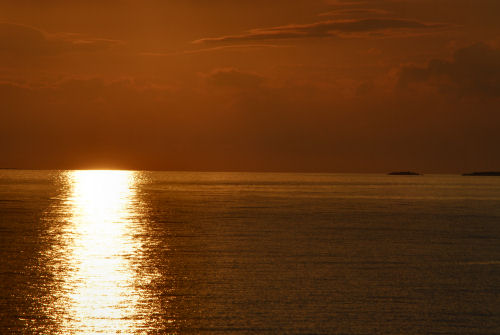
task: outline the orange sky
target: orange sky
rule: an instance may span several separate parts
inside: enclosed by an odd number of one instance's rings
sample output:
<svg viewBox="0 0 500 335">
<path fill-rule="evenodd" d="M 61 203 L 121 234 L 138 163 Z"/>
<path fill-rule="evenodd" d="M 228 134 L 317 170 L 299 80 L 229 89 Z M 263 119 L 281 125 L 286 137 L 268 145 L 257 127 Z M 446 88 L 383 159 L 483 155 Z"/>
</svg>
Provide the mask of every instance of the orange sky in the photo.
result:
<svg viewBox="0 0 500 335">
<path fill-rule="evenodd" d="M 392 170 L 417 170 L 426 173 L 500 169 L 500 0 L 237 0 L 106 0 L 7 0 L 0 3 L 0 166 L 26 168 L 113 168 L 166 170 L 380 172 Z"/>
</svg>

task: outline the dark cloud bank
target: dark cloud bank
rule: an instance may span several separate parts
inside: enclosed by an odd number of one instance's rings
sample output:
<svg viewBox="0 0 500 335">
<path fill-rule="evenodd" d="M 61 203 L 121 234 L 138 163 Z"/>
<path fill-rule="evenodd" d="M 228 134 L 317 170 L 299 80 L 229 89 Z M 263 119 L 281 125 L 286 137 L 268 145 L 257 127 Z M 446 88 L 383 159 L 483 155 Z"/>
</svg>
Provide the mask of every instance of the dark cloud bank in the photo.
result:
<svg viewBox="0 0 500 335">
<path fill-rule="evenodd" d="M 413 168 L 425 172 L 453 172 L 494 169 L 500 165 L 499 142 L 500 108 L 499 89 L 500 71 L 499 50 L 482 43 L 457 50 L 450 60 L 431 60 L 426 66 L 403 66 L 394 85 L 376 81 L 360 82 L 357 96 L 344 96 L 341 87 L 323 87 L 314 83 L 273 82 L 262 75 L 233 68 L 217 69 L 199 76 L 199 83 L 191 87 L 165 89 L 128 80 L 107 81 L 100 79 L 73 78 L 57 82 L 24 84 L 7 81 L 0 83 L 0 99 L 3 103 L 0 118 L 0 166 L 13 166 L 29 168 L 119 168 L 185 170 L 225 170 L 366 172 Z"/>
<path fill-rule="evenodd" d="M 399 81 L 400 87 L 406 88 L 414 84 L 424 84 L 434 86 L 442 92 L 453 92 L 461 96 L 467 96 L 473 94 L 479 94 L 494 97 L 500 97 L 500 50 L 494 49 L 483 43 L 479 43 L 459 50 L 455 52 L 452 60 L 433 60 L 425 67 L 417 67 L 413 66 L 403 68 Z"/>
</svg>

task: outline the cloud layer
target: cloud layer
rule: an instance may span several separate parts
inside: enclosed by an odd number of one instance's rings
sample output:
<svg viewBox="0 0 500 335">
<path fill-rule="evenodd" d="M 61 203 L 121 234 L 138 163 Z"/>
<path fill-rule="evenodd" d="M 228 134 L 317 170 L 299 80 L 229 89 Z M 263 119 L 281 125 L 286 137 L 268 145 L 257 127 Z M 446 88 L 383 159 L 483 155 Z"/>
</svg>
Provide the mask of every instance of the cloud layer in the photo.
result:
<svg viewBox="0 0 500 335">
<path fill-rule="evenodd" d="M 431 90 L 413 91 L 416 77 L 409 76 L 409 67 L 402 71 L 395 91 L 381 82 L 359 82 L 356 96 L 343 95 L 341 82 L 337 87 L 322 87 L 312 83 L 271 83 L 265 76 L 235 68 L 219 68 L 200 75 L 198 84 L 192 87 L 166 89 L 130 80 L 106 81 L 102 79 L 71 79 L 45 85 L 22 85 L 6 82 L 0 84 L 0 97 L 4 111 L 0 116 L 0 165 L 45 168 L 121 168 L 190 170 L 359 171 L 381 171 L 410 168 L 426 172 L 458 172 L 481 169 L 493 169 L 500 161 L 500 156 L 491 154 L 498 151 L 500 116 L 498 112 L 499 100 L 495 95 L 481 95 L 479 99 L 461 100 L 454 93 L 438 94 Z M 464 56 L 480 47 L 474 46 L 457 52 L 454 72 Z M 499 50 L 488 48 L 491 57 Z M 428 81 L 419 81 L 418 85 L 429 85 Z"/>
<path fill-rule="evenodd" d="M 0 1 L 0 10 L 5 18 L 17 21 L 0 23 L 0 165 L 34 168 L 118 168 L 194 170 L 377 171 L 416 169 L 425 172 L 461 172 L 471 170 L 497 170 L 500 165 L 498 150 L 500 117 L 500 55 L 497 47 L 500 28 L 498 17 L 499 2 L 495 0 L 475 1 L 473 7 L 468 0 L 306 0 L 176 1 L 57 1 Z"/>
</svg>

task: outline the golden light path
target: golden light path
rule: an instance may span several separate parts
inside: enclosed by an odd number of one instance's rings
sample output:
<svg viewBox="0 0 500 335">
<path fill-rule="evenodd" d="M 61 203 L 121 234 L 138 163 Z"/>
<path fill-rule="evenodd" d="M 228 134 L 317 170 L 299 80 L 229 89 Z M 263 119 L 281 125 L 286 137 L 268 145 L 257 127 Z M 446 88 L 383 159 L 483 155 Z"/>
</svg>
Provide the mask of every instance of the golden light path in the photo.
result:
<svg viewBox="0 0 500 335">
<path fill-rule="evenodd" d="M 70 186 L 70 195 L 68 199 L 71 210 L 69 222 L 64 233 L 68 238 L 66 244 L 66 259 L 69 268 L 63 280 L 63 290 L 65 294 L 66 316 L 61 327 L 65 333 L 78 334 L 113 333 L 135 333 L 140 329 L 143 318 L 138 317 L 138 308 L 141 296 L 137 283 L 137 273 L 134 264 L 141 256 L 141 242 L 134 237 L 136 225 L 134 220 L 137 216 L 135 193 L 136 173 L 128 171 L 71 171 L 67 176 Z"/>
</svg>

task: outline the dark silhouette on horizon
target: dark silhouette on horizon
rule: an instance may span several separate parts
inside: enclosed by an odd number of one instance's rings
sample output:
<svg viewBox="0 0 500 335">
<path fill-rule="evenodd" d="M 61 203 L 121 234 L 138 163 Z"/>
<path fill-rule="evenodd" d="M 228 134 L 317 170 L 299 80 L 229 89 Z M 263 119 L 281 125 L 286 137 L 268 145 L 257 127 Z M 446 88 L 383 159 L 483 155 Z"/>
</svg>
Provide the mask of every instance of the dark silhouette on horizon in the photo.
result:
<svg viewBox="0 0 500 335">
<path fill-rule="evenodd" d="M 482 172 L 478 172 L 466 173 L 462 174 L 462 176 L 500 176 L 500 171 L 480 171 Z"/>
</svg>

